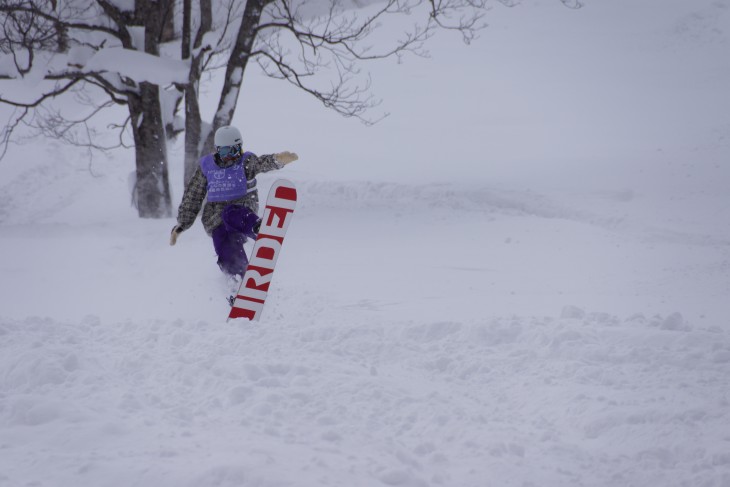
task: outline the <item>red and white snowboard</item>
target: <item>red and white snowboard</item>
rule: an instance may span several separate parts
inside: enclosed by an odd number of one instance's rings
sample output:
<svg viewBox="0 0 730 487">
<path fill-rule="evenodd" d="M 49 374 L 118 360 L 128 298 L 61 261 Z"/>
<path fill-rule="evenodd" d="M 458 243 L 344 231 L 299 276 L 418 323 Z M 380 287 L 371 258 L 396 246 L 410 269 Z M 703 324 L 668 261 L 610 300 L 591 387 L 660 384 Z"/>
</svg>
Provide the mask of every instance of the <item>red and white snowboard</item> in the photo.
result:
<svg viewBox="0 0 730 487">
<path fill-rule="evenodd" d="M 277 259 L 281 250 L 282 245 L 296 205 L 297 195 L 296 188 L 292 182 L 282 179 L 275 182 L 271 188 L 267 200 L 259 233 L 252 252 L 248 267 L 232 305 L 228 319 L 237 318 L 246 318 L 259 321 L 268 292 Z"/>
</svg>

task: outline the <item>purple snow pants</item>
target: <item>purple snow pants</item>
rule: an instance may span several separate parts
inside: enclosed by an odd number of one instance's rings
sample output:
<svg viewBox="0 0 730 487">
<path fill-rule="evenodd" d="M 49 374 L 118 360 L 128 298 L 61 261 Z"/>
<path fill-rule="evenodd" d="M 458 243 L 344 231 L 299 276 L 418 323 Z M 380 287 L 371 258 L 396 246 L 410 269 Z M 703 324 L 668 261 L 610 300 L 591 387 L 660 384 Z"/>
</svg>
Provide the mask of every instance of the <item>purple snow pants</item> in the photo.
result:
<svg viewBox="0 0 730 487">
<path fill-rule="evenodd" d="M 238 275 L 243 276 L 248 264 L 248 260 L 243 245 L 246 241 L 247 237 L 256 239 L 257 234 L 253 231 L 259 221 L 258 215 L 243 205 L 230 205 L 225 207 L 221 214 L 223 222 L 213 230 L 212 236 L 215 249 L 218 259 L 218 265 L 223 272 L 229 275 Z"/>
</svg>

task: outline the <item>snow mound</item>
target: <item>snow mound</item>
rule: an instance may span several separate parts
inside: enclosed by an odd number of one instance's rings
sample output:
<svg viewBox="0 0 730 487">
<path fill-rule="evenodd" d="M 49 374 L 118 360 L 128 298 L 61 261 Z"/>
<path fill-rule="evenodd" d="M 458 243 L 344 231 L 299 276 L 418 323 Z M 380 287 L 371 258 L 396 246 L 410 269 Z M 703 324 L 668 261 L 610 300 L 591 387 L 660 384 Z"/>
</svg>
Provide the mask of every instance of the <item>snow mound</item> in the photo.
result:
<svg viewBox="0 0 730 487">
<path fill-rule="evenodd" d="M 406 211 L 411 209 L 426 210 L 440 209 L 494 213 L 498 212 L 510 215 L 528 215 L 549 218 L 583 219 L 589 220 L 598 218 L 571 208 L 561 206 L 546 196 L 534 191 L 504 190 L 490 187 L 465 185 L 453 183 L 410 184 L 363 181 L 352 182 L 330 181 L 311 181 L 301 184 L 301 189 L 303 204 L 317 207 L 332 207 L 352 209 L 375 209 L 392 208 L 401 211 Z"/>
<path fill-rule="evenodd" d="M 478 486 L 490 478 L 511 479 L 511 485 L 713 485 L 725 485 L 730 478 L 728 401 L 724 386 L 730 370 L 730 335 L 717 329 L 674 325 L 683 321 L 676 315 L 647 318 L 639 314 L 626 318 L 574 309 L 561 319 L 519 317 L 451 322 L 374 321 L 356 313 L 347 320 L 275 319 L 264 326 L 178 321 L 107 323 L 92 315 L 76 323 L 37 318 L 0 321 L 0 439 L 2 480 L 7 486 L 36 481 L 45 485 L 234 486 L 335 485 Z"/>
</svg>

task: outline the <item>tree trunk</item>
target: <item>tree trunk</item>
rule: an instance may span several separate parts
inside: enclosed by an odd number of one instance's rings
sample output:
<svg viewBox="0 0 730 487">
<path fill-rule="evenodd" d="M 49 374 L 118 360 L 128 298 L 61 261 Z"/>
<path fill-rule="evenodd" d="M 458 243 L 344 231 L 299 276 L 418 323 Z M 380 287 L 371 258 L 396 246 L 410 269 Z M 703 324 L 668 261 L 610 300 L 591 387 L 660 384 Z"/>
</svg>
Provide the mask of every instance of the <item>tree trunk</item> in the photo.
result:
<svg viewBox="0 0 730 487">
<path fill-rule="evenodd" d="M 182 33 L 181 56 L 183 60 L 189 59 L 191 55 L 191 31 L 192 27 L 191 23 L 192 11 L 191 13 L 192 5 L 192 0 L 183 0 L 182 25 Z"/>
<path fill-rule="evenodd" d="M 134 189 L 134 199 L 140 218 L 166 218 L 172 216 L 172 209 L 166 149 L 166 140 L 159 100 L 159 86 L 145 82 L 140 84 L 140 95 L 128 98 L 135 145 L 136 167 L 136 181 Z"/>
<path fill-rule="evenodd" d="M 199 4 L 200 8 L 200 26 L 196 37 L 195 46 L 196 48 L 200 46 L 202 42 L 202 36 L 212 29 L 212 0 L 200 0 Z"/>
<path fill-rule="evenodd" d="M 148 82 L 141 82 L 139 86 L 138 94 L 127 96 L 135 145 L 136 175 L 133 198 L 141 218 L 166 218 L 172 216 L 172 207 L 169 183 L 166 143 L 167 139 L 161 110 L 159 86 Z M 135 16 L 133 24 L 144 26 L 144 52 L 153 55 L 159 55 L 159 46 L 165 14 L 165 9 L 171 2 L 152 0 L 136 0 L 135 5 Z"/>
<path fill-rule="evenodd" d="M 204 151 L 213 151 L 214 131 L 219 127 L 230 124 L 234 114 L 246 66 L 252 51 L 263 9 L 272 0 L 247 0 L 240 27 L 237 36 L 235 44 L 228 63 L 224 80 L 224 84 L 216 113 L 214 117 L 211 129 L 203 147 Z"/>
<path fill-rule="evenodd" d="M 186 186 L 196 170 L 201 153 L 200 141 L 201 143 L 202 121 L 199 107 L 198 94 L 198 81 L 191 79 L 185 89 L 185 148 L 184 171 L 184 182 Z M 191 66 L 191 70 L 195 68 L 195 66 Z"/>
<path fill-rule="evenodd" d="M 178 38 L 175 29 L 174 20 L 176 4 L 175 0 L 164 0 L 160 1 L 158 0 L 158 11 L 161 18 L 160 35 L 159 42 L 164 43 L 172 42 Z"/>
<path fill-rule="evenodd" d="M 199 108 L 198 89 L 200 74 L 200 64 L 204 53 L 198 53 L 191 61 L 188 83 L 184 88 L 185 104 L 185 144 L 184 167 L 184 184 L 186 185 L 194 173 L 198 163 L 200 146 L 202 120 Z M 182 50 L 181 59 L 186 60 L 191 58 L 192 27 L 191 23 L 192 17 L 192 0 L 183 0 Z M 206 13 L 201 12 L 201 22 L 195 42 L 195 49 L 199 48 L 204 34 L 210 27 L 210 8 Z M 201 11 L 205 10 L 201 2 Z"/>
</svg>

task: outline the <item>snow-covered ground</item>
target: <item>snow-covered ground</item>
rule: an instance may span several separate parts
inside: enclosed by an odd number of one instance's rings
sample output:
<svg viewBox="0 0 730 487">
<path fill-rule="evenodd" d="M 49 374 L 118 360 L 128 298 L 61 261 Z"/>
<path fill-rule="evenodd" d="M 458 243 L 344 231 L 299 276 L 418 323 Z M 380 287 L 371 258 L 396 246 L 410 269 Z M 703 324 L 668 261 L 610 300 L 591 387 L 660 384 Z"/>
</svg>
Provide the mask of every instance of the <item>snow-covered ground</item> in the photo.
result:
<svg viewBox="0 0 730 487">
<path fill-rule="evenodd" d="M 577 12 L 546 0 L 490 11 L 490 28 L 468 49 L 446 34 L 433 39 L 432 59 L 371 65 L 375 87 L 391 116 L 369 128 L 324 111 L 315 102 L 250 70 L 238 117 L 253 152 L 298 151 L 301 161 L 259 179 L 263 194 L 274 179 L 284 175 L 299 186 L 300 203 L 280 259 L 261 323 L 227 322 L 226 284 L 217 268 L 211 243 L 198 223 L 171 248 L 166 241 L 174 220 L 139 220 L 130 206 L 126 179 L 134 164 L 129 151 L 89 161 L 85 154 L 48 140 L 11 148 L 0 173 L 0 486 L 485 486 L 730 486 L 730 117 L 730 5 L 723 1 L 589 1 Z M 175 203 L 182 197 L 180 164 L 173 168 Z M 182 161 L 179 145 L 171 148 L 171 161 Z"/>
</svg>

